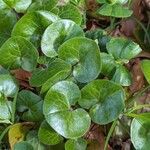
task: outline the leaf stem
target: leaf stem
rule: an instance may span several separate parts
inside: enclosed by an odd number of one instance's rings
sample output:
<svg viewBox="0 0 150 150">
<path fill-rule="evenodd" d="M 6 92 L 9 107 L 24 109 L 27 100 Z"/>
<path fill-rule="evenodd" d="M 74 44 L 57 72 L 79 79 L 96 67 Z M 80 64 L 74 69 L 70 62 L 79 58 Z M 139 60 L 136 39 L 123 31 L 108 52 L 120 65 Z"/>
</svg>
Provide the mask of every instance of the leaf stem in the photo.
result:
<svg viewBox="0 0 150 150">
<path fill-rule="evenodd" d="M 0 136 L 0 144 L 2 140 L 5 135 L 8 131 L 11 126 L 10 124 L 6 129 L 5 127 L 5 129 Z"/>
<path fill-rule="evenodd" d="M 107 150 L 108 143 L 111 136 L 116 126 L 118 120 L 115 120 L 112 125 L 110 129 L 106 138 L 104 149 L 105 150 Z"/>
</svg>

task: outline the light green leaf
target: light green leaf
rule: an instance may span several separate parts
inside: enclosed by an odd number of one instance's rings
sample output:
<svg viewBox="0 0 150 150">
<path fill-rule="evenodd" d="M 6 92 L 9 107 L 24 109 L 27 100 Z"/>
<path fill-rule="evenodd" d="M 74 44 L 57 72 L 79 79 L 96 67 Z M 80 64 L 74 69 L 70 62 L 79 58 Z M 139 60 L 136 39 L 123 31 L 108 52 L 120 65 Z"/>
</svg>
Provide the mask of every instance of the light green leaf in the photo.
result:
<svg viewBox="0 0 150 150">
<path fill-rule="evenodd" d="M 9 38 L 11 34 L 11 29 L 12 31 L 13 27 L 17 21 L 17 18 L 15 12 L 12 11 L 9 6 L 6 5 L 3 1 L 4 0 L 0 0 L 0 19 L 1 17 L 0 22 L 0 46 Z"/>
<path fill-rule="evenodd" d="M 117 3 L 113 5 L 111 4 L 105 4 L 99 8 L 101 9 L 98 10 L 98 14 L 100 14 L 104 16 L 110 16 L 118 18 L 124 18 L 128 17 L 132 15 L 132 11 L 130 10 L 126 7 L 125 7 L 118 3 Z"/>
<path fill-rule="evenodd" d="M 12 150 L 34 150 L 31 144 L 25 141 L 20 141 L 22 142 L 19 142 L 14 145 L 14 149 Z"/>
<path fill-rule="evenodd" d="M 81 138 L 77 139 L 72 140 L 74 139 L 72 139 L 68 140 L 65 144 L 65 150 L 86 150 L 87 144 L 86 140 L 85 140 Z"/>
<path fill-rule="evenodd" d="M 113 4 L 117 3 L 122 4 L 122 5 L 127 3 L 129 1 L 127 0 L 97 0 L 98 3 L 104 3 Z"/>
<path fill-rule="evenodd" d="M 150 60 L 145 60 L 141 61 L 141 66 L 142 72 L 143 72 L 146 79 L 149 84 L 150 84 L 150 67 L 149 69 L 150 65 Z"/>
<path fill-rule="evenodd" d="M 98 77 L 99 73 L 100 73 L 101 67 L 100 51 L 96 43 L 93 41 L 89 39 L 82 37 L 75 37 L 77 38 L 73 38 L 67 41 L 59 47 L 58 53 L 58 57 L 64 60 L 73 66 L 73 75 L 78 82 L 84 83 L 89 82 Z"/>
<path fill-rule="evenodd" d="M 92 121 L 98 124 L 107 124 L 113 121 L 118 118 L 120 113 L 123 111 L 124 105 L 125 96 L 122 87 L 115 83 L 107 80 L 95 80 L 86 85 L 81 91 L 81 99 L 79 99 L 79 103 L 81 107 L 88 109 L 90 109 L 90 115 L 92 119 Z"/>
<path fill-rule="evenodd" d="M 55 60 L 51 63 L 50 64 L 48 67 L 49 68 L 43 69 L 38 69 L 34 71 L 31 78 L 30 79 L 30 84 L 33 86 L 39 87 L 43 85 L 43 87 L 42 91 L 44 91 L 44 92 L 48 90 L 52 84 L 60 80 L 60 79 L 64 79 L 70 74 L 71 70 L 71 65 L 68 64 L 64 61 L 60 59 L 57 59 Z"/>
<path fill-rule="evenodd" d="M 59 19 L 57 16 L 50 12 L 46 11 L 35 11 L 37 12 L 33 12 L 25 14 L 16 24 L 14 27 L 12 32 L 12 36 L 21 36 L 25 38 L 31 42 L 37 47 L 40 45 L 40 40 L 43 33 L 47 26 Z"/>
<path fill-rule="evenodd" d="M 149 149 L 150 137 L 150 129 L 149 131 L 150 123 L 150 118 L 149 121 L 146 121 L 142 119 L 138 120 L 140 119 L 133 119 L 132 123 L 131 124 L 131 140 L 134 146 L 137 150 L 147 150 Z"/>
<path fill-rule="evenodd" d="M 13 77 L 11 75 L 7 74 L 0 74 L 0 94 L 1 92 L 4 96 L 9 97 L 14 97 L 15 94 L 18 88 L 17 84 Z"/>
<path fill-rule="evenodd" d="M 6 4 L 12 8 L 18 13 L 25 13 L 25 12 L 32 2 L 32 0 L 3 0 Z"/>
<path fill-rule="evenodd" d="M 48 27 L 45 31 L 42 38 L 41 45 L 42 51 L 45 55 L 49 57 L 53 57 L 57 56 L 57 51 L 60 45 L 64 42 L 71 38 L 79 36 L 84 36 L 83 30 L 74 22 L 70 20 L 64 19 L 65 20 L 60 20 L 56 22 L 55 22 Z"/>
<path fill-rule="evenodd" d="M 28 121 L 32 121 L 36 122 L 37 121 L 41 121 L 43 118 L 43 111 L 42 109 L 43 101 L 39 96 L 35 94 L 30 91 L 26 90 L 21 90 L 23 91 L 19 92 L 17 99 L 17 108 L 18 112 L 22 112 L 23 113 L 22 118 L 24 120 Z"/>
<path fill-rule="evenodd" d="M 80 11 L 75 5 L 71 4 L 66 4 L 68 5 L 62 6 L 58 9 L 60 10 L 58 16 L 59 14 L 60 18 L 65 19 L 69 19 L 80 25 L 81 25 L 82 21 L 82 15 Z"/>
<path fill-rule="evenodd" d="M 49 124 L 45 121 L 43 121 L 39 129 L 38 133 L 38 137 L 41 143 L 42 142 L 43 144 L 50 145 L 55 145 L 61 142 L 63 138 L 51 128 Z"/>
<path fill-rule="evenodd" d="M 35 47 L 28 41 L 22 37 L 13 37 L 11 38 L 10 38 L 4 43 L 0 49 L 0 63 L 3 67 L 11 69 L 21 68 L 27 71 L 31 71 L 35 69 L 36 65 L 37 65 L 38 53 Z"/>
<path fill-rule="evenodd" d="M 139 45 L 132 41 L 124 38 L 113 38 L 107 43 L 107 47 L 106 45 L 108 53 L 112 55 L 115 59 L 115 60 L 120 61 L 124 63 L 124 62 L 126 63 L 131 59 L 137 56 L 142 50 Z"/>
<path fill-rule="evenodd" d="M 43 106 L 43 110 L 46 120 L 55 131 L 66 138 L 77 138 L 83 136 L 88 130 L 90 126 L 90 122 L 91 120 L 87 112 L 84 110 L 80 108 L 73 110 L 72 111 L 71 104 L 75 104 L 75 103 L 80 97 L 80 92 L 77 86 L 73 82 L 65 81 L 61 81 L 52 86 L 45 98 L 44 104 Z"/>
</svg>

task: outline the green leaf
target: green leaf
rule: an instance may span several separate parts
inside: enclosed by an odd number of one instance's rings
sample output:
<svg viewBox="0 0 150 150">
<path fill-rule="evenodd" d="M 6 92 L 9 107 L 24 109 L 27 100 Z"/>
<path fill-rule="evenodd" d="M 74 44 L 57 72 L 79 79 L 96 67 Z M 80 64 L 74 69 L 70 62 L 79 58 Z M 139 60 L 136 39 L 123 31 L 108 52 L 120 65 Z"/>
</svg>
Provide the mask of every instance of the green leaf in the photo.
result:
<svg viewBox="0 0 150 150">
<path fill-rule="evenodd" d="M 145 60 L 141 61 L 141 66 L 142 72 L 143 72 L 146 79 L 149 84 L 150 84 L 150 68 L 149 70 L 150 64 L 150 60 Z"/>
<path fill-rule="evenodd" d="M 42 142 L 43 144 L 50 145 L 55 145 L 61 142 L 63 138 L 57 133 L 52 129 L 46 121 L 43 121 L 39 129 L 38 133 L 38 137 L 41 143 Z"/>
<path fill-rule="evenodd" d="M 57 51 L 60 45 L 64 42 L 71 38 L 79 36 L 84 36 L 83 30 L 74 22 L 70 20 L 65 19 L 63 20 L 59 20 L 50 25 L 45 31 L 42 38 L 41 45 L 42 51 L 45 55 L 49 57 L 53 57 L 57 56 Z"/>
<path fill-rule="evenodd" d="M 22 142 L 19 142 L 14 145 L 14 149 L 12 150 L 34 150 L 31 144 L 25 141 L 20 141 Z"/>
<path fill-rule="evenodd" d="M 11 115 L 10 109 L 9 106 L 7 99 L 8 98 L 3 97 L 5 96 L 0 93 L 0 123 L 10 123 Z"/>
<path fill-rule="evenodd" d="M 119 117 L 119 114 L 123 111 L 124 105 L 125 95 L 123 90 L 121 86 L 118 85 L 113 82 L 106 80 L 95 80 L 86 85 L 81 91 L 81 99 L 79 99 L 79 103 L 81 107 L 88 109 L 90 109 L 90 115 L 92 119 L 92 121 L 98 124 L 107 124 L 115 120 Z"/>
<path fill-rule="evenodd" d="M 25 13 L 25 12 L 32 2 L 32 0 L 3 0 L 6 4 L 12 8 L 18 13 Z"/>
<path fill-rule="evenodd" d="M 48 67 L 49 68 L 43 69 L 39 69 L 39 68 L 33 72 L 32 77 L 30 79 L 30 84 L 33 86 L 39 87 L 43 85 L 43 87 L 42 91 L 46 91 L 51 87 L 49 86 L 56 82 L 60 80 L 60 79 L 64 79 L 70 74 L 71 70 L 71 65 L 68 64 L 64 61 L 60 59 L 57 59 L 55 60 L 51 63 L 50 64 Z"/>
<path fill-rule="evenodd" d="M 21 90 L 23 91 L 19 92 L 17 99 L 17 108 L 18 112 L 22 112 L 23 113 L 22 118 L 24 120 L 28 121 L 32 121 L 36 122 L 37 121 L 41 121 L 43 118 L 43 113 L 42 109 L 43 101 L 39 96 L 35 94 L 30 91 L 26 90 Z"/>
<path fill-rule="evenodd" d="M 127 69 L 127 68 L 123 66 L 118 64 L 116 67 L 116 70 L 112 78 L 112 82 L 113 81 L 117 83 L 122 85 L 123 86 L 130 86 L 132 82 L 131 78 L 131 74 L 130 73 Z"/>
<path fill-rule="evenodd" d="M 68 63 L 70 63 L 73 67 L 73 75 L 78 82 L 84 83 L 89 82 L 98 77 L 99 73 L 100 73 L 101 67 L 100 51 L 96 43 L 93 41 L 89 39 L 82 37 L 77 37 L 69 40 L 64 43 L 59 47 L 58 54 L 59 58 L 63 59 L 64 60 Z"/>
<path fill-rule="evenodd" d="M 44 31 L 47 27 L 49 25 L 53 22 L 54 22 L 59 19 L 57 16 L 50 12 L 46 11 L 35 11 L 37 12 L 33 12 L 25 14 L 21 19 L 17 22 L 12 31 L 12 36 L 21 36 L 25 38 L 31 42 L 37 47 L 40 45 L 40 40 L 42 35 Z"/>
<path fill-rule="evenodd" d="M 1 17 L 0 22 L 0 48 L 2 44 L 9 38 L 11 34 L 11 29 L 12 31 L 13 27 L 17 21 L 17 18 L 15 12 L 14 12 L 9 8 L 10 7 L 6 5 L 3 1 L 4 0 L 0 0 L 0 19 Z"/>
<path fill-rule="evenodd" d="M 104 3 L 113 4 L 117 3 L 122 4 L 122 5 L 127 3 L 129 1 L 127 0 L 97 0 L 98 3 Z"/>
<path fill-rule="evenodd" d="M 138 120 L 140 119 L 133 119 L 132 123 L 131 124 L 131 140 L 134 146 L 137 150 L 147 150 L 149 149 L 150 137 L 150 129 L 149 131 L 150 124 L 150 120 L 148 117 L 149 121 L 142 119 Z"/>
<path fill-rule="evenodd" d="M 81 14 L 79 9 L 75 6 L 71 4 L 66 4 L 68 5 L 62 6 L 58 9 L 60 10 L 58 16 L 59 14 L 60 18 L 65 19 L 69 19 L 80 25 L 81 25 L 82 21 L 82 14 Z"/>
<path fill-rule="evenodd" d="M 11 38 L 10 38 L 4 43 L 0 49 L 0 63 L 3 67 L 11 69 L 21 68 L 27 71 L 31 71 L 35 69 L 36 65 L 37 65 L 38 53 L 35 47 L 28 41 L 22 37 L 13 37 Z"/>
<path fill-rule="evenodd" d="M 76 102 L 80 97 L 80 93 L 79 89 L 76 84 L 72 83 L 74 82 L 65 81 L 61 81 L 52 86 L 48 93 L 47 94 L 44 101 L 43 110 L 46 120 L 55 131 L 66 138 L 77 138 L 83 136 L 88 130 L 89 129 L 91 120 L 87 112 L 84 110 L 80 108 L 73 110 L 72 111 L 71 104 L 75 104 Z"/>
<path fill-rule="evenodd" d="M 17 84 L 13 77 L 11 75 L 7 74 L 0 74 L 0 94 L 1 92 L 4 96 L 9 97 L 14 97 L 15 94 L 18 88 Z"/>
<path fill-rule="evenodd" d="M 113 5 L 111 4 L 105 4 L 101 7 L 100 8 L 98 11 L 98 14 L 100 14 L 104 16 L 109 16 L 119 18 L 124 18 L 128 17 L 132 15 L 132 11 L 128 9 L 128 8 L 123 6 L 120 4 L 117 3 Z"/>
<path fill-rule="evenodd" d="M 86 150 L 87 144 L 86 140 L 85 140 L 81 138 L 79 139 L 72 139 L 68 140 L 65 144 L 65 150 Z"/>
<path fill-rule="evenodd" d="M 115 59 L 115 60 L 123 62 L 127 62 L 131 59 L 138 55 L 142 50 L 139 45 L 132 41 L 124 38 L 113 38 L 107 43 L 107 47 L 106 45 L 108 53 L 112 55 Z"/>
</svg>

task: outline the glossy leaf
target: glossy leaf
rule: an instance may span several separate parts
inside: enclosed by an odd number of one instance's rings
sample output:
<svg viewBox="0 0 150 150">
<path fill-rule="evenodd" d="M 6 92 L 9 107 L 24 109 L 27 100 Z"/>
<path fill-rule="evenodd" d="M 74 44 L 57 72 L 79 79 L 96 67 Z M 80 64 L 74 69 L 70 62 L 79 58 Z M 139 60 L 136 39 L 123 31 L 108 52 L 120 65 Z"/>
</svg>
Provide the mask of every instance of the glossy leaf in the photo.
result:
<svg viewBox="0 0 150 150">
<path fill-rule="evenodd" d="M 6 4 L 12 8 L 18 13 L 24 13 L 30 5 L 32 2 L 32 0 L 3 0 Z"/>
<path fill-rule="evenodd" d="M 132 11 L 128 9 L 128 8 L 123 6 L 120 4 L 117 3 L 113 5 L 109 4 L 105 4 L 99 8 L 101 9 L 98 10 L 98 14 L 100 14 L 104 16 L 109 16 L 113 17 L 120 18 L 130 17 L 132 15 Z"/>
<path fill-rule="evenodd" d="M 125 97 L 123 89 L 119 85 L 107 80 L 95 80 L 86 85 L 81 91 L 81 98 L 79 101 L 80 106 L 87 109 L 90 109 L 90 115 L 91 117 L 93 122 L 100 124 L 107 124 L 113 121 L 118 118 L 120 113 L 122 112 L 124 107 L 124 103 Z"/>
<path fill-rule="evenodd" d="M 14 149 L 12 150 L 34 150 L 31 144 L 25 141 L 20 141 L 22 142 L 19 142 L 14 145 Z"/>
<path fill-rule="evenodd" d="M 9 97 L 14 97 L 15 93 L 16 93 L 18 88 L 17 84 L 15 80 L 11 75 L 7 74 L 0 74 L 0 94 L 1 92 L 4 96 Z"/>
<path fill-rule="evenodd" d="M 65 150 L 86 150 L 87 144 L 86 140 L 85 140 L 81 138 L 77 139 L 74 139 L 76 140 L 71 139 L 66 142 L 65 145 Z"/>
<path fill-rule="evenodd" d="M 123 38 L 112 38 L 107 44 L 107 49 L 108 53 L 112 55 L 115 59 L 116 60 L 127 63 L 128 61 L 138 55 L 142 50 L 139 45 L 130 40 Z"/>
<path fill-rule="evenodd" d="M 61 142 L 63 138 L 56 132 L 54 131 L 46 121 L 43 121 L 39 129 L 38 133 L 38 137 L 41 143 L 42 142 L 43 144 L 50 145 L 55 145 Z"/>
<path fill-rule="evenodd" d="M 12 36 L 21 36 L 25 38 L 31 42 L 37 47 L 39 46 L 40 40 L 43 33 L 47 26 L 59 19 L 57 16 L 50 12 L 46 11 L 35 11 L 37 12 L 33 12 L 25 14 L 16 24 L 13 29 L 12 34 Z"/>
<path fill-rule="evenodd" d="M 42 110 L 43 101 L 39 96 L 35 94 L 30 91 L 26 90 L 21 90 L 23 91 L 19 92 L 17 99 L 17 108 L 18 112 L 22 112 L 23 113 L 22 118 L 23 120 L 30 121 L 39 121 L 43 119 L 43 115 Z"/>
<path fill-rule="evenodd" d="M 38 53 L 35 47 L 28 41 L 22 37 L 13 37 L 11 38 L 10 38 L 4 43 L 0 49 L 0 63 L 3 67 L 11 69 L 21 68 L 27 71 L 31 71 L 35 69 L 36 65 L 37 65 Z"/>
<path fill-rule="evenodd" d="M 76 84 L 72 83 L 74 82 L 65 81 L 61 81 L 52 86 L 45 98 L 44 104 L 43 106 L 43 110 L 46 120 L 55 131 L 66 138 L 77 138 L 82 136 L 86 133 L 90 126 L 90 118 L 87 112 L 84 110 L 80 108 L 73 110 L 72 111 L 71 104 L 75 104 L 76 102 L 80 97 L 80 93 L 79 89 Z"/>
<path fill-rule="evenodd" d="M 57 51 L 60 45 L 69 39 L 75 37 L 80 36 L 84 36 L 83 30 L 74 22 L 70 20 L 64 19 L 65 20 L 61 19 L 63 20 L 57 20 L 59 21 L 55 22 L 48 27 L 45 31 L 42 38 L 41 45 L 42 51 L 45 55 L 49 57 L 53 57 L 57 56 Z"/>
<path fill-rule="evenodd" d="M 17 18 L 15 12 L 12 11 L 8 5 L 5 4 L 3 0 L 0 0 L 0 19 L 1 17 L 0 22 L 0 46 L 9 38 L 11 34 L 11 29 L 12 31 L 13 27 L 17 21 Z"/>
<path fill-rule="evenodd" d="M 82 15 L 79 9 L 75 6 L 71 4 L 67 4 L 67 5 L 60 7 L 59 10 L 60 10 L 59 13 L 60 18 L 65 19 L 69 19 L 80 25 L 81 25 L 82 21 Z"/>
<path fill-rule="evenodd" d="M 63 44 L 60 47 L 58 53 L 58 57 L 64 60 L 68 63 L 70 63 L 73 67 L 73 75 L 78 82 L 84 83 L 89 82 L 98 77 L 99 73 L 100 73 L 101 67 L 100 51 L 96 43 L 93 41 L 89 39 L 82 37 L 77 37 L 67 41 Z"/>
<path fill-rule="evenodd" d="M 141 63 L 141 68 L 148 83 L 150 84 L 150 71 L 149 66 L 150 68 L 150 60 L 143 60 Z"/>
</svg>

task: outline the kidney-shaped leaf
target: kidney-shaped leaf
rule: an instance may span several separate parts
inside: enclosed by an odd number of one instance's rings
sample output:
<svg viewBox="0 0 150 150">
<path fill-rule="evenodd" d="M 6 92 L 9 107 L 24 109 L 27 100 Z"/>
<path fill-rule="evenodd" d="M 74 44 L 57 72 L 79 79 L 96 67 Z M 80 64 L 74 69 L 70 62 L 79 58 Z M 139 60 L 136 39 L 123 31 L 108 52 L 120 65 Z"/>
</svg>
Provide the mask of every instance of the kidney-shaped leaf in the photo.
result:
<svg viewBox="0 0 150 150">
<path fill-rule="evenodd" d="M 35 94 L 30 91 L 26 90 L 21 90 L 23 91 L 19 92 L 17 99 L 17 108 L 18 112 L 22 112 L 23 113 L 22 118 L 23 120 L 30 121 L 39 121 L 43 119 L 43 113 L 42 109 L 43 101 L 39 96 Z"/>
<path fill-rule="evenodd" d="M 73 66 L 73 75 L 75 78 L 77 80 L 82 83 L 85 83 L 90 81 L 98 77 L 99 73 L 100 73 L 101 67 L 100 51 L 96 43 L 90 39 L 89 39 L 82 37 L 75 37 L 77 38 L 73 38 L 67 41 L 63 44 L 60 47 L 58 51 L 58 57 L 62 59 L 69 63 Z"/>
<path fill-rule="evenodd" d="M 139 45 L 132 41 L 124 38 L 113 38 L 107 43 L 107 47 L 106 45 L 108 53 L 112 55 L 115 59 L 116 60 L 124 62 L 128 62 L 131 59 L 138 55 L 142 50 Z"/>
<path fill-rule="evenodd" d="M 84 110 L 80 108 L 73 110 L 72 111 L 71 104 L 75 104 L 75 103 L 80 97 L 80 91 L 77 85 L 72 82 L 66 81 L 61 81 L 52 86 L 45 98 L 43 109 L 46 120 L 55 131 L 66 138 L 77 138 L 83 136 L 87 131 L 89 129 L 91 120 L 87 112 Z"/>
<path fill-rule="evenodd" d="M 21 36 L 32 42 L 36 47 L 38 47 L 40 42 L 41 37 L 43 33 L 47 26 L 59 19 L 57 16 L 50 12 L 46 11 L 35 11 L 37 12 L 33 12 L 25 14 L 21 19 L 17 22 L 12 31 L 12 36 Z"/>
<path fill-rule="evenodd" d="M 45 31 L 42 38 L 41 45 L 42 51 L 45 55 L 49 57 L 53 57 L 57 56 L 57 52 L 58 48 L 62 43 L 71 38 L 79 36 L 83 36 L 84 34 L 82 28 L 79 26 L 74 22 L 70 20 L 65 19 L 63 20 L 59 20 L 50 25 Z"/>
<path fill-rule="evenodd" d="M 28 41 L 22 37 L 12 37 L 5 42 L 0 49 L 0 63 L 3 67 L 11 69 L 15 69 L 21 67 L 25 70 L 27 71 L 31 71 L 35 69 L 36 65 L 37 65 L 38 53 L 35 47 Z"/>
<path fill-rule="evenodd" d="M 96 80 L 91 82 L 87 85 L 81 90 L 81 98 L 79 101 L 79 103 L 83 108 L 90 109 L 90 115 L 93 121 L 94 122 L 100 124 L 107 124 L 118 118 L 119 115 L 122 111 L 124 107 L 124 103 L 125 97 L 124 92 L 121 86 L 118 85 L 113 82 L 106 80 Z"/>
<path fill-rule="evenodd" d="M 42 142 L 43 144 L 50 145 L 55 145 L 61 142 L 63 138 L 56 132 L 54 131 L 46 121 L 43 121 L 39 129 L 38 133 L 38 137 L 41 143 Z"/>
<path fill-rule="evenodd" d="M 145 77 L 148 83 L 150 84 L 150 60 L 143 60 L 141 63 L 141 67 Z"/>
</svg>

